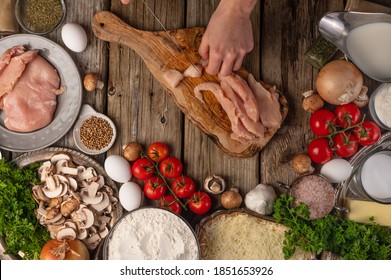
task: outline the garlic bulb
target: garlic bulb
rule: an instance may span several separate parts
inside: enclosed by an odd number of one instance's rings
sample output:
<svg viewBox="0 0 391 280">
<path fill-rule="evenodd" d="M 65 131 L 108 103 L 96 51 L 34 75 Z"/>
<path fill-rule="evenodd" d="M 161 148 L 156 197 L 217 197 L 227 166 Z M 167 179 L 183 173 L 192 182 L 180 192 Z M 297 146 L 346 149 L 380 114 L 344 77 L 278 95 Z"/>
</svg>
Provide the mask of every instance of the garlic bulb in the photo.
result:
<svg viewBox="0 0 391 280">
<path fill-rule="evenodd" d="M 265 215 L 270 215 L 273 211 L 273 203 L 277 197 L 274 188 L 271 186 L 263 184 L 258 184 L 255 188 L 248 192 L 245 197 L 245 204 L 247 208 L 260 214 Z"/>
</svg>

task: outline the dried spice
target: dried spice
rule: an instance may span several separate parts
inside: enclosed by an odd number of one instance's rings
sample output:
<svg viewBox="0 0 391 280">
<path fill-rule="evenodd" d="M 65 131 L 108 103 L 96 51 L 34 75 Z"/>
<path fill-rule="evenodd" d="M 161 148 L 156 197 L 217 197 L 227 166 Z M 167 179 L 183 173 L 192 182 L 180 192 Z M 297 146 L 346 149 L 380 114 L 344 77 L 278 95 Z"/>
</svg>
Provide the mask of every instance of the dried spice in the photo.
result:
<svg viewBox="0 0 391 280">
<path fill-rule="evenodd" d="M 92 116 L 84 121 L 83 122 L 80 128 L 80 137 L 81 141 L 85 147 L 91 150 L 100 150 L 105 147 L 109 145 L 113 137 L 113 129 L 108 121 L 102 118 L 96 116 Z"/>
<path fill-rule="evenodd" d="M 62 6 L 59 0 L 31 0 L 27 2 L 25 12 L 25 20 L 28 27 L 36 32 L 44 32 L 50 30 L 54 28 L 58 25 L 61 20 L 62 16 Z"/>
</svg>

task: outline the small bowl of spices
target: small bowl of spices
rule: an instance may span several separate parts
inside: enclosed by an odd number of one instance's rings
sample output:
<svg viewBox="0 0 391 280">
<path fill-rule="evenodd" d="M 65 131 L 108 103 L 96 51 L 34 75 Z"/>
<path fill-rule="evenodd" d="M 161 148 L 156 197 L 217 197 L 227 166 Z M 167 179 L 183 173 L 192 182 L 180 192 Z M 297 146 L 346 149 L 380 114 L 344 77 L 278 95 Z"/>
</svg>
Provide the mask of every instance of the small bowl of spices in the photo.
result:
<svg viewBox="0 0 391 280">
<path fill-rule="evenodd" d="M 65 19 L 66 11 L 66 6 L 64 0 L 17 0 L 15 7 L 15 12 L 16 18 L 20 26 L 26 31 L 33 34 L 41 35 L 46 34 L 53 31 L 58 28 Z"/>
<path fill-rule="evenodd" d="M 116 129 L 114 123 L 106 115 L 96 112 L 91 106 L 87 105 L 83 105 L 79 118 L 74 127 L 73 134 L 74 140 L 77 147 L 83 152 L 90 155 L 95 155 L 103 153 L 107 151 L 111 148 L 114 143 L 116 136 Z"/>
</svg>

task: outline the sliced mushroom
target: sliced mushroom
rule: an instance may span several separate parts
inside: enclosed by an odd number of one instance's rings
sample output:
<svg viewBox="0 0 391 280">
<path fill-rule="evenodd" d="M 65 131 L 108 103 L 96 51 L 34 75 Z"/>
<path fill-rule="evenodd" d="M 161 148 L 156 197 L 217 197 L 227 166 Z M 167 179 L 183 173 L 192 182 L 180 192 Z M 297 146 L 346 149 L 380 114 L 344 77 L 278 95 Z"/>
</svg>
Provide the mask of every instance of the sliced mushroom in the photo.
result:
<svg viewBox="0 0 391 280">
<path fill-rule="evenodd" d="M 52 208 L 58 208 L 60 207 L 62 202 L 63 202 L 63 197 L 54 197 L 56 198 L 51 198 L 49 201 L 49 207 Z"/>
<path fill-rule="evenodd" d="M 100 222 L 102 223 L 109 224 L 111 220 L 111 217 L 103 215 L 99 217 Z"/>
<path fill-rule="evenodd" d="M 69 240 L 73 240 L 75 239 L 77 235 L 75 229 L 74 229 L 70 227 L 64 227 L 58 231 L 56 235 L 56 237 L 59 241 L 63 241 L 67 239 Z"/>
<path fill-rule="evenodd" d="M 71 214 L 73 212 L 79 208 L 80 204 L 80 202 L 73 198 L 72 198 L 65 201 L 61 204 L 61 214 L 65 217 L 69 217 Z"/>
<path fill-rule="evenodd" d="M 76 180 L 77 179 L 75 179 L 72 177 L 68 177 L 69 184 L 69 188 L 70 187 L 72 191 L 76 192 L 78 189 L 78 184 Z"/>
<path fill-rule="evenodd" d="M 49 208 L 51 209 L 47 210 L 46 215 L 45 214 L 46 219 L 50 220 L 56 217 L 60 212 L 58 208 Z"/>
<path fill-rule="evenodd" d="M 59 153 L 57 153 L 52 156 L 50 160 L 53 163 L 51 164 L 56 164 L 58 161 L 63 160 L 72 161 L 72 157 L 69 153 L 63 152 Z"/>
<path fill-rule="evenodd" d="M 91 180 L 93 177 L 97 176 L 96 170 L 91 167 L 87 167 L 85 171 L 80 174 L 81 179 L 84 180 Z"/>
<path fill-rule="evenodd" d="M 39 167 L 38 172 L 41 181 L 44 182 L 46 181 L 47 177 L 53 175 L 54 171 L 54 166 L 51 161 L 46 161 Z"/>
<path fill-rule="evenodd" d="M 56 173 L 59 174 L 65 174 L 75 176 L 79 173 L 78 172 L 77 168 L 75 168 L 69 167 L 69 161 L 64 159 L 62 159 L 57 161 L 55 167 L 56 165 Z"/>
<path fill-rule="evenodd" d="M 110 200 L 108 195 L 106 194 L 108 193 L 102 192 L 103 196 L 103 200 L 101 202 L 97 204 L 91 205 L 96 211 L 100 212 L 102 211 L 110 205 Z"/>
<path fill-rule="evenodd" d="M 104 195 L 101 192 L 93 193 L 93 196 L 90 196 L 88 189 L 82 189 L 81 194 L 80 193 L 83 202 L 89 205 L 93 205 L 98 204 L 104 199 Z"/>
<path fill-rule="evenodd" d="M 76 232 L 77 230 L 77 226 L 75 222 L 68 220 L 64 222 L 64 226 L 66 227 L 73 228 Z"/>
<path fill-rule="evenodd" d="M 83 228 L 80 228 L 78 231 L 77 239 L 83 240 L 84 239 L 88 236 L 87 230 Z"/>
<path fill-rule="evenodd" d="M 41 201 L 47 202 L 51 200 L 44 194 L 42 190 L 43 186 L 41 185 L 36 185 L 32 187 L 32 191 L 33 193 L 32 195 L 35 201 L 38 203 Z"/>
<path fill-rule="evenodd" d="M 211 175 L 207 177 L 204 182 L 204 190 L 209 193 L 214 194 L 219 194 L 225 191 L 226 185 L 225 181 L 221 176 L 215 175 Z"/>
<path fill-rule="evenodd" d="M 95 233 L 89 237 L 86 240 L 85 238 L 85 243 L 88 249 L 92 250 L 96 249 L 99 244 L 100 240 L 101 242 L 101 238 L 99 234 L 100 233 Z"/>
<path fill-rule="evenodd" d="M 80 209 L 75 212 L 74 213 L 72 216 L 72 220 L 78 223 L 79 227 L 82 228 L 90 228 L 94 223 L 94 218 L 95 220 L 94 214 L 92 211 L 83 205 L 85 207 L 80 207 Z"/>
<path fill-rule="evenodd" d="M 45 216 L 44 224 L 54 224 L 62 218 L 63 218 L 62 214 L 60 213 L 58 213 L 58 214 L 50 219 L 47 219 Z"/>
<path fill-rule="evenodd" d="M 102 228 L 100 228 L 98 233 L 99 235 L 102 239 L 106 237 L 108 235 L 109 231 L 107 227 L 106 226 Z"/>
</svg>

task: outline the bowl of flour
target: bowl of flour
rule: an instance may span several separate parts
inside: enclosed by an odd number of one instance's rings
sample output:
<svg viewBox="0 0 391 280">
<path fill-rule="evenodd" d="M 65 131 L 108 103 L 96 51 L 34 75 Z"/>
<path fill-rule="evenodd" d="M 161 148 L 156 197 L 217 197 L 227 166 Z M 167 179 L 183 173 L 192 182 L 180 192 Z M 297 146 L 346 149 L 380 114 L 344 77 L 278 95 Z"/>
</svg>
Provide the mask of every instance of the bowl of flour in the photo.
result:
<svg viewBox="0 0 391 280">
<path fill-rule="evenodd" d="M 194 260 L 199 259 L 199 244 L 194 231 L 188 223 L 181 217 L 165 209 L 153 207 L 142 207 L 129 212 L 124 215 L 115 223 L 105 241 L 103 252 L 103 258 L 109 260 Z"/>
</svg>

